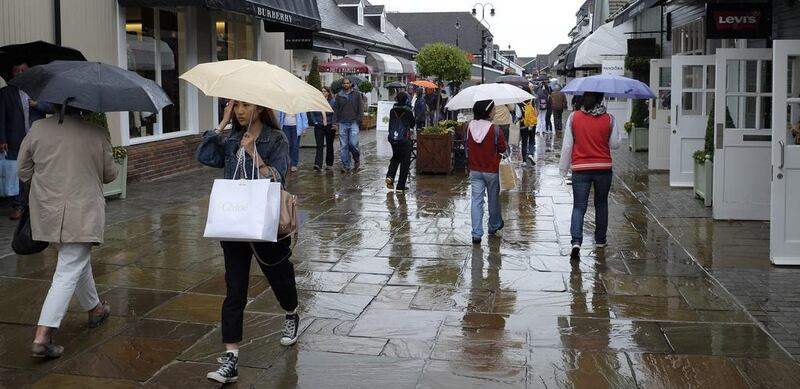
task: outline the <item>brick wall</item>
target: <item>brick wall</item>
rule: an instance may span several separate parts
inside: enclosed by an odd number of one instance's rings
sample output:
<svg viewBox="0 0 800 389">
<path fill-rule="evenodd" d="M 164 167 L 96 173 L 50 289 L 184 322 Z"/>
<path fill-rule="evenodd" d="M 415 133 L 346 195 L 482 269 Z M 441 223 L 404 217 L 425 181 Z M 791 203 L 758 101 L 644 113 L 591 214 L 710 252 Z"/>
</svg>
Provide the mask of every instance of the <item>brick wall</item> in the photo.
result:
<svg viewBox="0 0 800 389">
<path fill-rule="evenodd" d="M 192 135 L 183 137 L 129 146 L 128 151 L 129 158 L 128 163 L 128 182 L 152 180 L 185 171 L 196 169 L 202 166 L 195 159 L 195 151 L 201 140 L 200 135 Z"/>
</svg>

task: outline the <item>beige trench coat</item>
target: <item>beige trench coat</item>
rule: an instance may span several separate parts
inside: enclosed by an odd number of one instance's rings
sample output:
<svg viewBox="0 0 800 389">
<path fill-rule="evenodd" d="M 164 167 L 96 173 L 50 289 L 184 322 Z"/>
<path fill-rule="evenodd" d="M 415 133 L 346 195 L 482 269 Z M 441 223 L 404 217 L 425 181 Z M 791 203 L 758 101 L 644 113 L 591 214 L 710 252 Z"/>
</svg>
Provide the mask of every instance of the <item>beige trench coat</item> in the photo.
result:
<svg viewBox="0 0 800 389">
<path fill-rule="evenodd" d="M 109 130 L 90 124 L 77 117 L 66 116 L 62 125 L 58 124 L 58 115 L 35 122 L 22 142 L 18 159 L 18 171 L 21 181 L 31 184 L 29 199 L 31 229 L 34 240 L 61 243 L 102 243 L 105 224 L 105 201 L 102 185 L 113 181 L 117 175 L 117 168 L 113 159 Z"/>
</svg>

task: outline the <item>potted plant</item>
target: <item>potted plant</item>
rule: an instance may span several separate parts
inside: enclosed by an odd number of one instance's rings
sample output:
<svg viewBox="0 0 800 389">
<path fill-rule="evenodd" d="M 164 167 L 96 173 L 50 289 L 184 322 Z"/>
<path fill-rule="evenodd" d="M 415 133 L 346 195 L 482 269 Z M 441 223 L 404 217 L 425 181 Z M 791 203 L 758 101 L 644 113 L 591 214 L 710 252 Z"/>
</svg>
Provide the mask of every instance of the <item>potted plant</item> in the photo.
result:
<svg viewBox="0 0 800 389">
<path fill-rule="evenodd" d="M 634 100 L 632 110 L 630 121 L 625 124 L 625 130 L 629 135 L 629 149 L 634 152 L 641 151 L 648 151 L 649 139 L 648 108 L 645 100 Z M 630 123 L 630 128 L 627 127 Z"/>
<path fill-rule="evenodd" d="M 431 174 L 442 173 L 449 174 L 453 169 L 453 139 L 454 131 L 450 128 L 439 125 L 424 128 L 417 136 L 417 151 L 416 168 L 418 173 L 423 174 L 427 173 Z"/>
<path fill-rule="evenodd" d="M 693 155 L 694 163 L 694 192 L 696 196 L 703 199 L 705 206 L 711 206 L 713 197 L 713 167 L 714 145 L 713 141 L 714 131 L 713 125 L 714 119 L 713 109 L 709 114 L 706 131 L 704 149 L 695 151 Z"/>
<path fill-rule="evenodd" d="M 118 174 L 116 179 L 110 183 L 103 186 L 103 193 L 105 197 L 119 195 L 122 199 L 126 198 L 127 192 L 127 174 L 128 160 L 127 149 L 120 146 L 114 146 L 112 150 L 113 159 L 118 166 Z M 91 113 L 82 117 L 86 121 L 104 128 L 108 129 L 107 119 L 105 113 Z"/>
<path fill-rule="evenodd" d="M 433 43 L 424 45 L 419 51 L 416 59 L 419 75 L 422 77 L 434 76 L 440 85 L 446 82 L 455 85 L 460 85 L 460 82 L 470 79 L 471 73 L 471 64 L 465 52 L 456 46 L 444 43 Z M 437 95 L 437 112 L 441 110 L 441 94 Z"/>
</svg>

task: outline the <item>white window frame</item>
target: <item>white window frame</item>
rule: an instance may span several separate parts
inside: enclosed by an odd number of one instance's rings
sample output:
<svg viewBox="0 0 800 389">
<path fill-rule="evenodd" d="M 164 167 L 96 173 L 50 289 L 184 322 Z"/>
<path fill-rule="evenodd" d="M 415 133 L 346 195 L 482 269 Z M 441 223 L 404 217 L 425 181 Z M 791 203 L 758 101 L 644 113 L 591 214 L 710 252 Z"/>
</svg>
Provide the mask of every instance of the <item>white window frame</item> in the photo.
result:
<svg viewBox="0 0 800 389">
<path fill-rule="evenodd" d="M 364 7 L 363 3 L 359 3 L 357 7 L 357 23 L 360 27 L 364 25 L 364 17 L 365 19 L 364 12 Z"/>
<path fill-rule="evenodd" d="M 153 129 L 154 135 L 130 138 L 130 124 L 128 112 L 123 112 L 121 122 L 121 142 L 123 146 L 136 145 L 200 134 L 197 124 L 199 114 L 197 102 L 198 90 L 190 85 L 180 92 L 186 94 L 181 110 L 188 110 L 185 115 L 178 114 L 186 118 L 185 123 L 181 121 L 181 127 L 190 129 L 163 134 L 162 122 L 163 113 L 161 109 L 157 114 L 158 119 Z M 191 50 L 195 35 L 191 33 L 196 27 L 193 9 L 188 8 L 177 12 L 183 12 L 186 19 L 187 49 L 186 58 L 187 64 L 197 64 L 197 50 Z M 119 60 L 121 65 L 127 69 L 128 58 L 127 49 L 126 16 L 125 8 L 119 6 Z M 155 29 L 155 65 L 160 70 L 160 27 Z M 154 7 L 148 7 L 154 9 L 154 25 L 160 26 L 160 8 Z M 160 86 L 162 82 L 161 77 L 161 71 L 157 71 L 155 82 Z"/>
<path fill-rule="evenodd" d="M 701 55 L 705 54 L 706 48 L 705 23 L 705 17 L 700 17 L 686 24 L 673 28 L 673 53 L 687 55 Z"/>
</svg>

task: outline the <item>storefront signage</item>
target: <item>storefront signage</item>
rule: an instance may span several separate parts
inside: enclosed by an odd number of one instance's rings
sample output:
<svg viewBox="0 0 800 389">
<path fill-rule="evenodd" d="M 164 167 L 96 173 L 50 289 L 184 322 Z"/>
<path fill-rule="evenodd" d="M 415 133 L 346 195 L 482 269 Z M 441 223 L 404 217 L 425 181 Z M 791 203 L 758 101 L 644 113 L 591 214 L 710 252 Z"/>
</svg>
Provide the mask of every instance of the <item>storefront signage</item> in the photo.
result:
<svg viewBox="0 0 800 389">
<path fill-rule="evenodd" d="M 285 31 L 284 36 L 284 49 L 296 49 L 311 50 L 313 47 L 313 35 L 311 31 L 307 30 L 295 30 L 294 29 Z"/>
<path fill-rule="evenodd" d="M 293 24 L 293 15 L 259 5 L 253 3 L 254 10 L 254 14 L 261 19 L 265 19 L 280 22 L 286 24 Z"/>
<path fill-rule="evenodd" d="M 602 75 L 611 75 L 624 76 L 625 69 L 624 66 L 624 60 L 602 60 Z"/>
<path fill-rule="evenodd" d="M 708 3 L 706 7 L 706 38 L 711 39 L 769 39 L 771 26 L 771 3 L 740 3 L 736 4 L 720 3 Z"/>
</svg>

